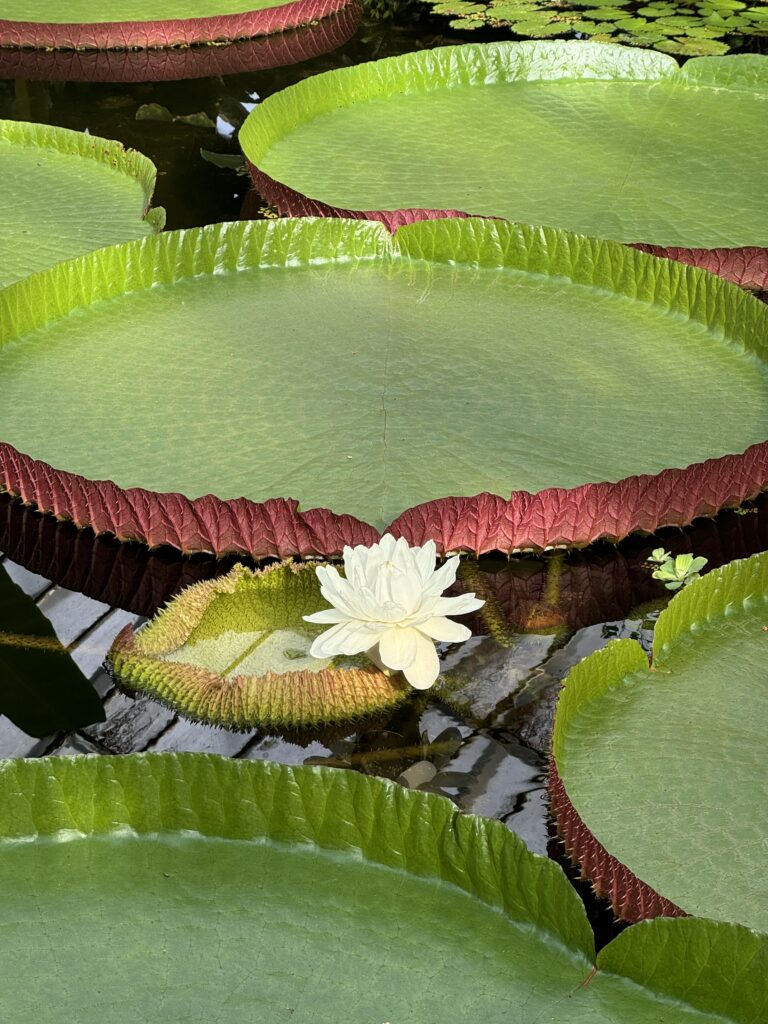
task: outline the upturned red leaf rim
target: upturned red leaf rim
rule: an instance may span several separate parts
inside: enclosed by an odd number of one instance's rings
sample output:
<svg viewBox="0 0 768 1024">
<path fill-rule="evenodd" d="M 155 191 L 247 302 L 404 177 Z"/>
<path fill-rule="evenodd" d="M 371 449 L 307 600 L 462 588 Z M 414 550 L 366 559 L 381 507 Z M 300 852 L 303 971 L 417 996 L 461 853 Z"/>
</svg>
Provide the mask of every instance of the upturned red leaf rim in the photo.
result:
<svg viewBox="0 0 768 1024">
<path fill-rule="evenodd" d="M 249 12 L 196 18 L 90 23 L 61 23 L 11 20 L 0 18 L 0 47 L 83 50 L 142 49 L 228 42 L 265 36 L 306 25 L 336 13 L 346 7 L 351 0 L 292 0 L 281 5 Z"/>
<path fill-rule="evenodd" d="M 632 923 L 656 917 L 687 917 L 687 913 L 641 880 L 625 865 L 609 853 L 585 825 L 569 798 L 558 774 L 554 758 L 551 758 L 548 779 L 549 803 L 558 833 L 572 862 L 579 868 L 581 878 L 590 880 L 598 896 L 609 901 L 618 919 Z"/>
<path fill-rule="evenodd" d="M 289 66 L 332 51 L 347 42 L 356 32 L 362 17 L 362 8 L 356 0 L 349 0 L 335 12 L 317 21 L 259 37 L 233 41 L 223 46 L 199 45 L 194 46 L 132 49 L 52 49 L 0 46 L 0 77 L 33 80 L 77 82 L 123 82 L 127 83 L 173 81 L 245 73 Z"/>
<path fill-rule="evenodd" d="M 447 497 L 406 509 L 384 530 L 417 546 L 433 539 L 439 554 L 539 551 L 556 546 L 583 547 L 600 540 L 617 541 L 633 533 L 651 533 L 664 526 L 686 526 L 700 516 L 712 516 L 723 508 L 737 506 L 768 489 L 768 441 L 749 447 L 742 455 L 730 455 L 653 475 L 632 476 L 616 483 L 585 484 L 572 489 L 552 488 L 535 493 L 516 491 L 507 498 L 485 493 L 466 498 Z M 247 555 L 254 559 L 339 556 L 346 545 L 372 545 L 381 535 L 378 530 L 354 517 L 323 509 L 300 510 L 297 500 L 280 498 L 258 503 L 248 499 L 221 499 L 211 494 L 194 500 L 178 493 L 158 493 L 139 488 L 124 489 L 110 481 L 91 481 L 20 453 L 8 443 L 0 443 L 0 489 L 43 512 L 99 534 L 112 534 L 121 541 L 139 542 L 151 548 L 167 545 L 187 554 L 206 552 L 219 556 Z"/>
</svg>

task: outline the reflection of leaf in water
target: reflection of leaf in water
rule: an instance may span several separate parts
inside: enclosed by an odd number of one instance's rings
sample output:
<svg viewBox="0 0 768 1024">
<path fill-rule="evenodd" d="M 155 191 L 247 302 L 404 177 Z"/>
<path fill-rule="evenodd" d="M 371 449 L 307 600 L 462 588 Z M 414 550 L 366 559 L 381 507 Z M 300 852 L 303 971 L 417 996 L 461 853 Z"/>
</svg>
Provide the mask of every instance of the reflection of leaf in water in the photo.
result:
<svg viewBox="0 0 768 1024">
<path fill-rule="evenodd" d="M 33 601 L 9 577 L 0 566 L 0 712 L 8 716 L 17 726 L 30 735 L 40 737 L 64 730 L 69 730 L 105 720 L 103 707 L 95 691 L 59 641 L 52 626 Z"/>
</svg>

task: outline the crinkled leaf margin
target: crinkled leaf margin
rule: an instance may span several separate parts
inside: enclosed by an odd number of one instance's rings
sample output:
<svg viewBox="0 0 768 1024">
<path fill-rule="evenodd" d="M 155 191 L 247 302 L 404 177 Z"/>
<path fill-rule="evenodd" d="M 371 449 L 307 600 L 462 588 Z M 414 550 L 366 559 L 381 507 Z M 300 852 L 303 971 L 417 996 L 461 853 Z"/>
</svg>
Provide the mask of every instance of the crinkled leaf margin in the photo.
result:
<svg viewBox="0 0 768 1024">
<path fill-rule="evenodd" d="M 724 281 L 695 268 L 652 258 L 621 245 L 549 229 L 487 219 L 426 221 L 402 228 L 392 237 L 380 223 L 321 218 L 224 224 L 173 232 L 103 249 L 30 276 L 0 292 L 1 342 L 25 334 L 93 302 L 206 273 L 301 262 L 430 260 L 486 267 L 508 266 L 535 273 L 555 274 L 592 288 L 596 285 L 683 314 L 768 362 L 768 307 Z M 404 511 L 387 528 L 415 545 L 434 539 L 440 552 L 467 551 L 477 555 L 491 551 L 542 550 L 555 545 L 584 546 L 600 539 L 616 541 L 634 532 L 652 532 L 662 526 L 682 525 L 753 498 L 768 486 L 768 442 L 757 443 L 741 453 L 617 481 L 510 494 L 439 498 Z M 256 559 L 338 555 L 346 544 L 372 544 L 379 533 L 354 517 L 325 509 L 300 510 L 297 501 L 280 498 L 258 503 L 244 498 L 224 500 L 212 495 L 191 500 L 180 494 L 121 488 L 109 481 L 92 481 L 39 461 L 0 442 L 0 489 L 58 518 L 153 547 L 169 544 L 185 553 L 246 554 Z"/>
</svg>

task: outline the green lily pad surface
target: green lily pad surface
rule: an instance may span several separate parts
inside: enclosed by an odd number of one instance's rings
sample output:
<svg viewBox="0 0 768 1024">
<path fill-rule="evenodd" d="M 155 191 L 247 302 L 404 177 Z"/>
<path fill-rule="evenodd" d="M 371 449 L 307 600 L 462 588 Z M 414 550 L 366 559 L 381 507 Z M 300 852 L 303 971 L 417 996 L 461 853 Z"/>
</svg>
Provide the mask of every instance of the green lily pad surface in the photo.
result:
<svg viewBox="0 0 768 1024">
<path fill-rule="evenodd" d="M 325 627 L 305 622 L 304 616 L 328 607 L 313 566 L 289 563 L 254 572 L 239 564 L 227 575 L 189 587 L 136 634 L 129 625 L 114 640 L 108 656 L 110 670 L 119 686 L 132 695 L 147 694 L 189 718 L 232 729 L 275 728 L 299 728 L 355 718 L 391 708 L 404 701 L 412 690 L 400 677 L 390 678 L 363 655 L 319 659 L 310 655 L 311 644 Z"/>
<path fill-rule="evenodd" d="M 765 755 L 768 726 L 768 552 L 718 568 L 677 595 L 661 615 L 655 630 L 652 669 L 637 641 L 619 640 L 580 663 L 569 675 L 557 711 L 553 746 L 557 769 L 569 799 L 594 839 L 644 883 L 686 912 L 744 924 L 768 932 L 768 772 Z M 614 887 L 620 903 L 622 880 Z"/>
<path fill-rule="evenodd" d="M 552 226 L 629 243 L 708 248 L 768 245 L 768 208 L 762 199 L 768 186 L 768 56 L 697 57 L 680 68 L 672 57 L 649 51 L 576 41 L 469 45 L 428 50 L 313 76 L 267 99 L 251 113 L 239 136 L 249 162 L 275 183 L 327 206 L 351 211 L 454 210 Z"/>
<path fill-rule="evenodd" d="M 27 456 L 88 478 L 195 498 L 213 491 L 220 499 L 296 497 L 304 508 L 325 507 L 381 527 L 412 505 L 450 495 L 566 487 L 689 465 L 764 441 L 768 411 L 768 307 L 711 275 L 603 242 L 486 220 L 446 220 L 410 225 L 392 237 L 380 224 L 324 219 L 224 225 L 173 233 L 96 253 L 6 290 L 0 345 L 0 438 Z"/>
<path fill-rule="evenodd" d="M 107 245 L 139 238 L 161 230 L 164 217 L 161 208 L 148 212 L 156 175 L 154 164 L 138 152 L 125 150 L 119 143 L 60 128 L 14 121 L 0 121 L 0 287 L 61 261 Z"/>
<path fill-rule="evenodd" d="M 336 1024 L 340 1021 L 456 1022 L 586 1024 L 599 1021 L 639 1024 L 758 1023 L 765 1008 L 766 939 L 741 928 L 701 920 L 657 921 L 629 929 L 595 959 L 585 911 L 558 866 L 529 852 L 501 823 L 460 815 L 448 801 L 345 771 L 286 767 L 196 755 L 148 755 L 125 758 L 5 762 L 0 769 L 0 959 L 4 995 L 17 1024 L 55 1024 L 67 1017 L 85 1024 L 128 1024 L 161 1016 L 165 1024 L 254 1020 L 289 1024 Z"/>
</svg>

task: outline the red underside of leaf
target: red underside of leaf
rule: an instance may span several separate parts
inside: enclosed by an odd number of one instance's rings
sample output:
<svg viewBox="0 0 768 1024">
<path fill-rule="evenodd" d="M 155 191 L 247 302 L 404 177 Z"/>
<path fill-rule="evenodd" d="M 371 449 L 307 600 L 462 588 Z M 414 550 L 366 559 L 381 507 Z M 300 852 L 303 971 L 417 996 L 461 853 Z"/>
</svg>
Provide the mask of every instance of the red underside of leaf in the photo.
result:
<svg viewBox="0 0 768 1024">
<path fill-rule="evenodd" d="M 192 48 L 174 48 L 87 50 L 60 49 L 54 50 L 0 47 L 0 78 L 55 81 L 124 82 L 167 81 L 236 74 L 289 66 L 334 50 L 350 39 L 359 25 L 363 10 L 356 0 L 351 0 L 339 12 L 315 24 L 255 39 L 234 42 L 226 46 L 199 46 Z"/>
<path fill-rule="evenodd" d="M 603 538 L 615 542 L 635 532 L 650 533 L 663 526 L 685 526 L 700 516 L 711 516 L 724 507 L 734 507 L 768 489 L 768 441 L 749 447 L 746 452 L 652 475 L 629 477 L 617 483 L 586 484 L 572 489 L 550 488 L 537 493 L 513 492 L 508 499 L 486 493 L 466 498 L 443 498 L 407 509 L 387 529 L 415 545 L 434 539 L 439 553 L 465 551 L 478 555 L 492 551 L 541 550 L 555 545 L 585 546 Z M 155 547 L 167 544 L 186 553 L 247 554 L 254 558 L 338 555 L 345 545 L 372 544 L 380 533 L 354 517 L 319 508 L 300 513 L 296 500 L 278 498 L 259 503 L 243 498 L 226 500 L 210 495 L 192 500 L 178 493 L 155 493 L 138 488 L 124 489 L 109 481 L 93 481 L 52 467 L 21 453 L 8 444 L 0 443 L 0 488 L 43 512 L 125 541 L 136 541 Z"/>
<path fill-rule="evenodd" d="M 465 218 L 471 215 L 461 211 L 412 208 L 393 211 L 353 211 L 331 206 L 309 198 L 272 178 L 248 162 L 249 171 L 255 187 L 263 197 L 284 216 L 329 216 L 380 221 L 393 233 L 401 226 L 428 219 Z M 748 247 L 711 249 L 665 248 L 637 242 L 632 247 L 654 256 L 668 258 L 705 269 L 745 288 L 760 291 L 768 289 L 768 248 Z"/>
<path fill-rule="evenodd" d="M 618 918 L 633 923 L 649 918 L 687 916 L 685 912 L 643 882 L 624 865 L 608 853 L 584 824 L 567 795 L 552 758 L 550 763 L 549 788 L 550 808 L 568 855 L 580 869 L 582 877 L 591 881 L 597 894 L 609 900 Z"/>
<path fill-rule="evenodd" d="M 178 46 L 253 38 L 292 29 L 326 17 L 342 9 L 349 0 L 294 0 L 281 6 L 247 13 L 201 18 L 95 23 L 52 23 L 0 20 L 0 46 L 65 49 L 122 49 Z"/>
</svg>

